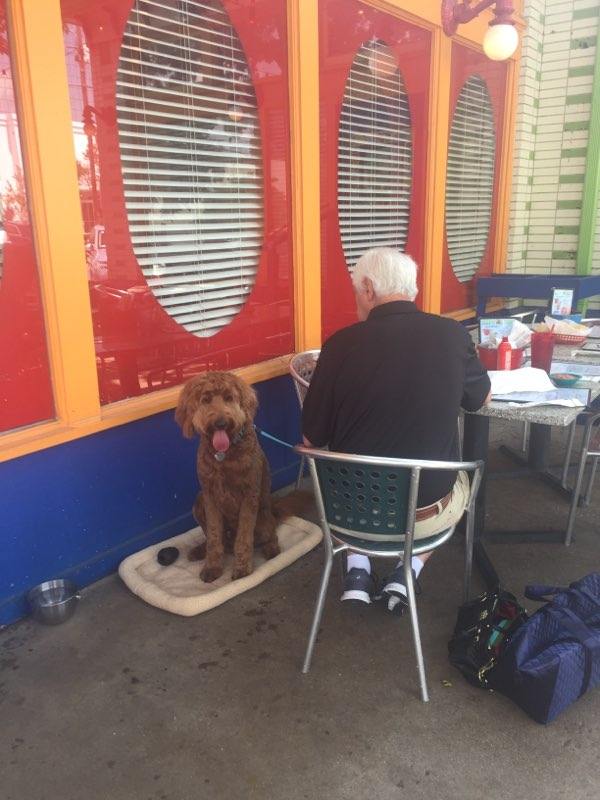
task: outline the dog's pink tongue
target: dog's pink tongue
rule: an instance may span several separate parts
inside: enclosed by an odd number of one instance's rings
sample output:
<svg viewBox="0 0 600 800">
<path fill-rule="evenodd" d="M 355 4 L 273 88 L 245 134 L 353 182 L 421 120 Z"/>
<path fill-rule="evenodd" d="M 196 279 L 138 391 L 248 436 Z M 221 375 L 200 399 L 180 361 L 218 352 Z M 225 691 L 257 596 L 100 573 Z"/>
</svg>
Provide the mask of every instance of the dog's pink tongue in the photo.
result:
<svg viewBox="0 0 600 800">
<path fill-rule="evenodd" d="M 219 452 L 223 452 L 227 451 L 230 445 L 230 441 L 227 433 L 223 430 L 216 430 L 213 435 L 212 442 L 213 447 L 215 451 Z"/>
</svg>

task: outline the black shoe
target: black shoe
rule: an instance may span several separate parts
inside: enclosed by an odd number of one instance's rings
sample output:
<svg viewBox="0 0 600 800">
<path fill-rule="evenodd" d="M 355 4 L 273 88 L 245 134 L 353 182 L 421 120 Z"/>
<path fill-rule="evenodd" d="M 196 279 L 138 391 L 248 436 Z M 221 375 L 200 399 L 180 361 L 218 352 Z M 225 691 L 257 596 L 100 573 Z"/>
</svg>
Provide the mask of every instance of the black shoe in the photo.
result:
<svg viewBox="0 0 600 800">
<path fill-rule="evenodd" d="M 405 583 L 404 566 L 398 566 L 391 574 L 384 579 L 381 595 L 386 604 L 389 611 L 401 615 L 408 609 L 408 596 Z M 421 587 L 416 577 L 414 569 L 411 569 L 416 594 L 421 594 Z"/>
<path fill-rule="evenodd" d="M 368 604 L 371 604 L 371 597 L 375 591 L 375 579 L 366 569 L 353 567 L 346 575 L 344 581 L 344 591 L 341 597 L 341 601 Z"/>
</svg>

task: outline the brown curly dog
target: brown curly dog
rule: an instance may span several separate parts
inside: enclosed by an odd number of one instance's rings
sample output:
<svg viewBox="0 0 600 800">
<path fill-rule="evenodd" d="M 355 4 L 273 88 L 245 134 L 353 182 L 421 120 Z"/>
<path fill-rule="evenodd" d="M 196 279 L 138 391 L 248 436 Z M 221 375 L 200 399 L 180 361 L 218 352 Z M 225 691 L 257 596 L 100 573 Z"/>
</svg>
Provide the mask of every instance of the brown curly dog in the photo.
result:
<svg viewBox="0 0 600 800">
<path fill-rule="evenodd" d="M 270 475 L 267 460 L 258 442 L 253 423 L 257 407 L 257 398 L 254 390 L 237 376 L 227 372 L 210 372 L 193 378 L 185 385 L 181 393 L 175 417 L 185 436 L 191 438 L 198 433 L 201 438 L 197 461 L 198 476 L 202 487 L 194 506 L 194 515 L 205 532 L 207 543 L 193 550 L 189 557 L 193 560 L 206 559 L 200 579 L 211 583 L 223 574 L 225 550 L 234 553 L 233 580 L 252 573 L 254 544 L 259 545 L 265 558 L 269 559 L 280 554 L 270 492 Z"/>
</svg>

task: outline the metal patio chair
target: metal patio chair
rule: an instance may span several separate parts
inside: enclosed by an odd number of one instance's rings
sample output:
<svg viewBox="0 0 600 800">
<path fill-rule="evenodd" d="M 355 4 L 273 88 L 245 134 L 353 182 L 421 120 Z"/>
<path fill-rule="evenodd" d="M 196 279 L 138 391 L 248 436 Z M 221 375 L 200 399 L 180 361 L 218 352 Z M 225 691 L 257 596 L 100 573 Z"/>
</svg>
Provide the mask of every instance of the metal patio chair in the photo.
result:
<svg viewBox="0 0 600 800">
<path fill-rule="evenodd" d="M 428 702 L 428 695 L 411 566 L 411 556 L 436 549 L 450 539 L 455 530 L 455 526 L 430 537 L 414 540 L 418 492 L 421 473 L 428 470 L 463 470 L 472 474 L 470 494 L 466 514 L 464 598 L 469 598 L 472 567 L 475 501 L 482 477 L 483 462 L 452 462 L 398 459 L 351 455 L 299 446 L 295 450 L 308 460 L 324 537 L 325 561 L 302 671 L 308 673 L 321 620 L 334 555 L 349 550 L 371 556 L 404 558 L 404 570 L 422 700 Z"/>
<path fill-rule="evenodd" d="M 320 349 L 315 349 L 296 354 L 292 358 L 289 365 L 289 370 L 294 382 L 299 404 L 301 410 L 305 399 L 309 384 L 315 369 L 320 353 Z M 305 458 L 301 456 L 298 476 L 296 482 L 296 489 L 298 489 L 304 473 L 305 463 Z"/>
<path fill-rule="evenodd" d="M 600 454 L 589 450 L 589 441 L 592 431 L 592 427 L 598 424 L 598 398 L 591 405 L 589 410 L 582 413 L 577 418 L 570 426 L 561 475 L 561 484 L 564 489 L 569 489 L 569 481 L 568 477 L 571 466 L 571 459 L 577 426 L 583 424 L 584 430 L 582 441 L 582 445 L 579 458 L 575 465 L 579 471 L 575 482 L 577 486 L 580 470 L 581 472 L 581 479 L 578 492 L 578 504 L 586 506 L 590 504 L 592 490 Z M 593 458 L 592 466 L 584 495 L 581 497 L 581 486 L 588 458 Z M 576 508 L 572 504 L 565 544 L 570 544 Z M 582 324 L 595 325 L 600 325 L 600 318 L 594 317 L 589 317 L 581 320 Z"/>
<path fill-rule="evenodd" d="M 577 418 L 583 420 L 584 428 L 582 442 L 575 482 L 571 495 L 571 503 L 564 543 L 567 547 L 571 544 L 577 511 L 582 490 L 584 475 L 588 459 L 593 459 L 589 477 L 583 499 L 583 505 L 589 505 L 600 452 L 599 448 L 590 449 L 590 440 L 594 427 L 597 431 L 600 424 L 600 410 L 594 410 L 582 414 Z M 571 429 L 565 462 L 563 466 L 562 485 L 568 489 L 568 471 L 573 444 L 576 422 L 573 422 Z"/>
</svg>

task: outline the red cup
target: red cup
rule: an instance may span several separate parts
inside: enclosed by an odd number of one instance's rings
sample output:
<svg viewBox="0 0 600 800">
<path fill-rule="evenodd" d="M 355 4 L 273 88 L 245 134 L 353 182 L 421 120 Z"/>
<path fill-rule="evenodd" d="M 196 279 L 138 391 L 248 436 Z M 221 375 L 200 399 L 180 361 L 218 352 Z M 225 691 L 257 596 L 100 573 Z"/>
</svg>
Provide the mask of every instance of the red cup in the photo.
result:
<svg viewBox="0 0 600 800">
<path fill-rule="evenodd" d="M 554 342 L 554 334 L 550 332 L 533 332 L 531 338 L 531 363 L 532 367 L 543 369 L 547 372 L 550 372 L 553 354 Z"/>
</svg>

